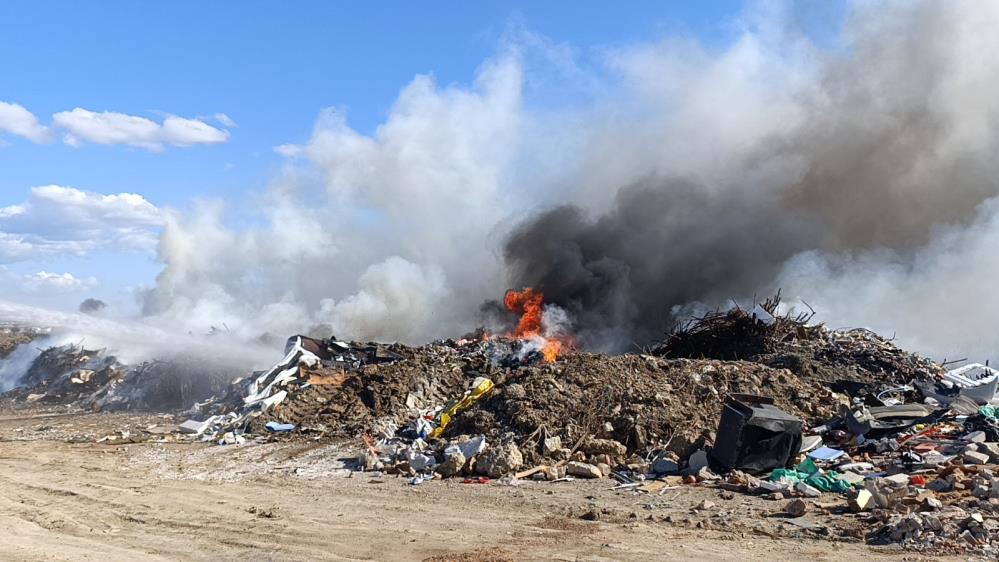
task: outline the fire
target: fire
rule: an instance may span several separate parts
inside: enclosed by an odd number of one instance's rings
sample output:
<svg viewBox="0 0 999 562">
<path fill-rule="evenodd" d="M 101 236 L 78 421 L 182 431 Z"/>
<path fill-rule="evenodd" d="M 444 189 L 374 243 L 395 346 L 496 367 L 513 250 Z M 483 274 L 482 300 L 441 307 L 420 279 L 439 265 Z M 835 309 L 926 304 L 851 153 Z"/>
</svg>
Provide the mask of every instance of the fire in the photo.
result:
<svg viewBox="0 0 999 562">
<path fill-rule="evenodd" d="M 521 291 L 508 291 L 504 298 L 504 304 L 507 310 L 521 316 L 518 324 L 513 333 L 508 336 L 525 339 L 541 339 L 544 343 L 540 352 L 545 362 L 554 363 L 564 349 L 571 346 L 571 339 L 564 337 L 551 337 L 546 335 L 543 324 L 544 294 L 531 288 L 526 288 Z"/>
<path fill-rule="evenodd" d="M 552 363 L 556 361 L 563 348 L 562 342 L 556 339 L 551 339 L 546 341 L 546 343 L 541 353 L 546 363 Z"/>
<path fill-rule="evenodd" d="M 504 305 L 508 311 L 521 315 L 519 323 L 512 335 L 519 338 L 528 338 L 542 335 L 543 293 L 535 291 L 531 288 L 525 288 L 522 292 L 508 291 L 504 298 Z"/>
</svg>

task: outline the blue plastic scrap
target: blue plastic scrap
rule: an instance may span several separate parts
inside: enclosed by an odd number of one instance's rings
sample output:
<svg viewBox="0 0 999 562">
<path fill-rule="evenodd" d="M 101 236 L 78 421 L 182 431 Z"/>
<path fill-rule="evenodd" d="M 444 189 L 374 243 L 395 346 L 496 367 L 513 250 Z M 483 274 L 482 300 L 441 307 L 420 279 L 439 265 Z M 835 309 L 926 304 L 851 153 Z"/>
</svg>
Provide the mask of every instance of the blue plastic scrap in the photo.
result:
<svg viewBox="0 0 999 562">
<path fill-rule="evenodd" d="M 844 455 L 844 451 L 824 446 L 822 446 L 808 453 L 807 456 L 813 459 L 821 461 L 832 461 Z"/>
<path fill-rule="evenodd" d="M 271 421 L 266 424 L 265 426 L 268 431 L 277 433 L 280 432 L 289 432 L 295 429 L 295 424 L 287 423 L 282 423 Z"/>
</svg>

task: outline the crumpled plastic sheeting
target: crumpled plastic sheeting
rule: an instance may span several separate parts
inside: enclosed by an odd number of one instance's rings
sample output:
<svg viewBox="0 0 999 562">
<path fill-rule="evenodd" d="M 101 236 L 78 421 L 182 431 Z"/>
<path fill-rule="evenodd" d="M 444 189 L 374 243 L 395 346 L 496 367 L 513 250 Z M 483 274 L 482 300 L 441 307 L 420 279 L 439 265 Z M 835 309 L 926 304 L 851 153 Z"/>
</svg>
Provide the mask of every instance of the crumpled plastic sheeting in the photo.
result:
<svg viewBox="0 0 999 562">
<path fill-rule="evenodd" d="M 800 481 L 825 492 L 847 492 L 852 486 L 844 480 L 840 479 L 839 474 L 831 470 L 822 472 L 811 459 L 807 459 L 791 469 L 774 469 L 769 479 L 774 482 L 784 481 L 793 485 Z"/>
<path fill-rule="evenodd" d="M 284 359 L 270 369 L 248 382 L 245 387 L 247 394 L 244 399 L 244 406 L 239 414 L 230 414 L 224 417 L 216 416 L 211 428 L 203 433 L 203 440 L 213 440 L 217 435 L 245 427 L 249 420 L 261 414 L 284 400 L 287 396 L 287 391 L 278 389 L 286 383 L 297 379 L 300 375 L 301 366 L 316 367 L 321 363 L 320 358 L 305 348 L 301 337 L 297 336 L 289 341 Z"/>
</svg>

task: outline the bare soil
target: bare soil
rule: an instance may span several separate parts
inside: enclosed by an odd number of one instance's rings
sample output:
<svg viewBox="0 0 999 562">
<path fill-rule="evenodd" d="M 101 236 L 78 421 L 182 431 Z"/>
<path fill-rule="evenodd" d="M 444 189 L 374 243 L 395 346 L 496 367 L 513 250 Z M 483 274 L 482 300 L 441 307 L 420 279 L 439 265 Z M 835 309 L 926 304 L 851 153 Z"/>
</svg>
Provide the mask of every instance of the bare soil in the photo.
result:
<svg viewBox="0 0 999 562">
<path fill-rule="evenodd" d="M 345 444 L 293 441 L 221 446 L 177 442 L 144 428 L 167 426 L 175 420 L 160 415 L 79 413 L 54 410 L 8 412 L 0 417 L 0 528 L 4 529 L 0 560 L 420 560 L 453 561 L 562 560 L 842 560 L 963 560 L 867 546 L 851 534 L 850 518 L 827 516 L 816 510 L 794 521 L 780 515 L 784 504 L 755 497 L 723 494 L 719 489 L 689 486 L 652 494 L 614 489 L 614 481 L 523 482 L 516 486 L 464 484 L 457 480 L 410 485 L 408 479 L 349 471 L 344 460 L 357 454 Z M 126 443 L 140 436 L 151 441 Z"/>
</svg>

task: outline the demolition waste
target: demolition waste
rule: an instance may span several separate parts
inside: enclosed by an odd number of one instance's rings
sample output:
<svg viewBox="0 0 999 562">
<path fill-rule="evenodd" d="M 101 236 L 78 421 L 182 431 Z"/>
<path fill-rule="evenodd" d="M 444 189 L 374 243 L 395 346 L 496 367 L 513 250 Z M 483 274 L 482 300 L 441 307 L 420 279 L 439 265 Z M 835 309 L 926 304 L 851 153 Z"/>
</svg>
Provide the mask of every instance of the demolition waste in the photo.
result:
<svg viewBox="0 0 999 562">
<path fill-rule="evenodd" d="M 814 510 L 860 521 L 868 544 L 897 544 L 914 549 L 963 550 L 999 555 L 999 372 L 975 362 L 952 369 L 906 351 L 868 330 L 834 330 L 810 323 L 811 315 L 781 311 L 779 296 L 754 306 L 707 314 L 682 326 L 642 352 L 611 356 L 574 350 L 570 336 L 545 334 L 532 316 L 541 312 L 540 292 L 510 308 L 525 317 L 506 335 L 475 334 L 416 347 L 293 336 L 288 341 L 284 358 L 270 369 L 237 379 L 224 369 L 177 360 L 126 366 L 105 351 L 72 345 L 44 350 L 17 387 L 3 396 L 8 404 L 70 404 L 93 410 L 183 411 L 175 439 L 203 440 L 229 446 L 251 440 L 354 440 L 359 449 L 355 470 L 400 475 L 416 486 L 449 477 L 472 483 L 613 479 L 616 487 L 644 496 L 691 485 L 759 495 L 780 503 L 782 516 L 793 519 Z"/>
</svg>

